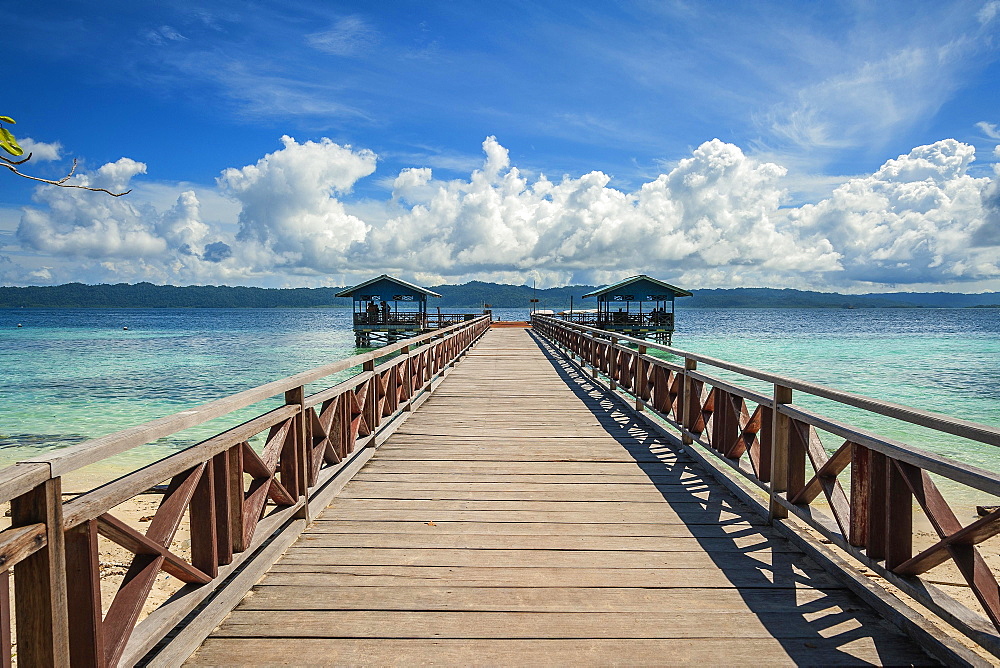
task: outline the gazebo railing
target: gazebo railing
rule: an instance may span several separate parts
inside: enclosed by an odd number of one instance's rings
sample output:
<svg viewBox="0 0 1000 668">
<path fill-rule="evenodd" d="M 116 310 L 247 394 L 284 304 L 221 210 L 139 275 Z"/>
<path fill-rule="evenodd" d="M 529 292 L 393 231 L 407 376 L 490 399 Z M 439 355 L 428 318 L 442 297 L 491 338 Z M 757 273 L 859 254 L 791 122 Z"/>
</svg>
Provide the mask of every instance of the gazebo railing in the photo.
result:
<svg viewBox="0 0 1000 668">
<path fill-rule="evenodd" d="M 667 312 L 646 312 L 642 313 L 632 312 L 617 312 L 613 311 L 609 313 L 567 313 L 556 316 L 560 319 L 577 324 L 600 328 L 611 326 L 630 326 L 674 329 L 674 314 Z"/>
</svg>

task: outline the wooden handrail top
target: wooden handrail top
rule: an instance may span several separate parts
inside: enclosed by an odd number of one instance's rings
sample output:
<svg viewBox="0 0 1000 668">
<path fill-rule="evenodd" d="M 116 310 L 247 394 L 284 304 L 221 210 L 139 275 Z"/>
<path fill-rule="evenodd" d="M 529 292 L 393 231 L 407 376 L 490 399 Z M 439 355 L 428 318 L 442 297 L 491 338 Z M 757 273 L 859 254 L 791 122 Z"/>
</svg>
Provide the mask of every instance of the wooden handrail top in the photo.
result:
<svg viewBox="0 0 1000 668">
<path fill-rule="evenodd" d="M 48 463 L 20 463 L 0 470 L 0 502 L 4 502 L 26 493 L 51 477 Z"/>
<path fill-rule="evenodd" d="M 867 396 L 839 390 L 823 385 L 768 372 L 645 340 L 572 323 L 548 316 L 534 316 L 566 328 L 588 333 L 594 338 L 604 341 L 613 336 L 618 342 L 644 346 L 648 349 L 654 349 L 770 383 L 917 425 L 926 427 L 978 442 L 1000 447 L 1000 428 L 957 418 L 950 417 L 908 406 L 883 401 Z M 664 366 L 670 364 L 662 361 Z"/>
<path fill-rule="evenodd" d="M 258 402 L 399 351 L 406 347 L 446 335 L 451 332 L 472 325 L 488 316 L 480 316 L 473 320 L 456 324 L 380 348 L 374 351 L 357 355 L 275 381 L 130 428 L 68 447 L 20 461 L 17 465 L 30 464 L 48 464 L 47 476 L 58 477 L 98 461 L 246 407 Z M 17 494 L 0 496 L 0 499 L 7 499 Z M 0 491 L 4 482 L 0 477 Z"/>
</svg>

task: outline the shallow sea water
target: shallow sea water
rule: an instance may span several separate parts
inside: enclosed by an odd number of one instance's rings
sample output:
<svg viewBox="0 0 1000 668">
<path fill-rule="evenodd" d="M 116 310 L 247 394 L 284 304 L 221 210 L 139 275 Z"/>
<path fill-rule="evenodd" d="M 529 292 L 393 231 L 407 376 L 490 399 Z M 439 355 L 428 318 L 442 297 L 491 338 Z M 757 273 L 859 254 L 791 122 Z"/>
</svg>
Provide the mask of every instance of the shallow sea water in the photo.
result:
<svg viewBox="0 0 1000 668">
<path fill-rule="evenodd" d="M 348 309 L 0 309 L 0 466 L 55 448 L 114 432 L 360 352 L 355 348 Z M 1000 312 L 994 309 L 678 309 L 674 347 L 866 395 L 1000 427 Z M 993 471 L 1000 470 L 999 450 L 813 399 L 797 398 L 797 402 L 881 434 Z M 277 398 L 121 456 L 110 465 L 128 469 L 223 430 L 277 404 Z M 494 309 L 494 318 L 506 320 L 527 319 L 526 309 Z M 835 439 L 823 439 L 829 449 L 839 446 Z M 742 384 L 770 393 L 766 385 Z"/>
</svg>

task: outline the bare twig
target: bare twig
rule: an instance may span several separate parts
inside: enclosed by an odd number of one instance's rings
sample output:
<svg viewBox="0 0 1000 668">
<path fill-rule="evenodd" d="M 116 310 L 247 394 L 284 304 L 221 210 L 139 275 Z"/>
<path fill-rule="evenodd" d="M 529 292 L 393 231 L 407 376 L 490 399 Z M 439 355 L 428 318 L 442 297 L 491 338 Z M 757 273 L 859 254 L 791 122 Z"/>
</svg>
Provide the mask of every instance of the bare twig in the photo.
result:
<svg viewBox="0 0 1000 668">
<path fill-rule="evenodd" d="M 97 188 L 81 185 L 65 183 L 75 174 L 77 166 L 77 159 L 73 158 L 73 165 L 68 175 L 59 180 L 51 180 L 37 177 L 25 174 L 19 171 L 16 166 L 22 164 L 31 158 L 30 153 L 28 157 L 18 162 L 14 162 L 3 158 L 3 162 L 0 165 L 7 168 L 15 174 L 24 178 L 56 186 L 68 188 L 75 188 L 98 192 L 104 192 L 114 197 L 119 197 L 130 193 L 132 189 L 119 193 L 115 193 L 104 188 Z"/>
<path fill-rule="evenodd" d="M 17 161 L 11 160 L 0 154 L 0 160 L 9 164 L 14 165 L 20 165 L 26 162 L 31 159 L 33 153 L 29 153 L 26 157 L 21 160 Z"/>
</svg>

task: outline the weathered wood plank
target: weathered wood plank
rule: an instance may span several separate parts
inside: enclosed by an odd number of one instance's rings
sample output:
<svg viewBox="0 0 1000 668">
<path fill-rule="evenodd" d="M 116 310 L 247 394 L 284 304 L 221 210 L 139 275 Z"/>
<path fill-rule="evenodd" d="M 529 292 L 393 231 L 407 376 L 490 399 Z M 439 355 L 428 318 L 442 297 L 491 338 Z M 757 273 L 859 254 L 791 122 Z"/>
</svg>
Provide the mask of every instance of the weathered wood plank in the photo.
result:
<svg viewBox="0 0 1000 668">
<path fill-rule="evenodd" d="M 506 452 L 488 451 L 482 448 L 470 448 L 466 453 L 447 452 L 437 456 L 436 452 L 425 450 L 404 450 L 393 454 L 395 461 L 448 461 L 453 462 L 474 461 L 478 462 L 487 461 L 500 464 L 508 462 L 584 462 L 621 463 L 632 462 L 653 463 L 676 462 L 674 457 L 662 457 L 650 452 L 631 453 L 621 450 L 617 452 L 576 450 L 537 451 L 517 450 L 509 447 Z"/>
<path fill-rule="evenodd" d="M 509 489 L 520 489 L 522 483 L 568 485 L 585 483 L 590 484 L 613 484 L 619 488 L 626 485 L 646 485 L 651 483 L 657 485 L 698 483 L 715 485 L 704 477 L 689 470 L 673 472 L 624 474 L 550 474 L 539 471 L 532 473 L 504 473 L 502 477 L 494 473 L 478 471 L 468 472 L 414 472 L 372 471 L 367 468 L 357 474 L 356 480 L 366 482 L 404 482 L 411 481 L 415 486 L 427 483 L 489 483 L 504 486 L 510 485 Z"/>
<path fill-rule="evenodd" d="M 685 587 L 766 589 L 807 588 L 837 588 L 840 584 L 824 571 L 804 572 L 796 569 L 786 572 L 752 571 L 699 568 L 663 568 L 659 569 L 531 567 L 516 568 L 479 566 L 475 567 L 363 565 L 293 565 L 282 560 L 273 567 L 265 582 L 272 585 L 307 585 L 322 580 L 326 586 L 359 585 L 384 587 L 407 586 L 474 586 L 529 587 L 539 588 L 577 586 L 590 587 L 620 587 L 625 581 L 636 587 Z"/>
<path fill-rule="evenodd" d="M 484 534 L 505 536 L 524 535 L 572 535 L 602 537 L 625 536 L 647 536 L 661 538 L 686 537 L 718 537 L 755 536 L 774 537 L 775 533 L 769 527 L 738 522 L 722 524 L 706 524 L 686 523 L 680 520 L 643 523 L 582 522 L 578 523 L 530 521 L 522 522 L 474 521 L 429 521 L 425 519 L 401 521 L 388 521 L 328 518 L 321 517 L 310 526 L 310 534 L 344 533 L 355 534 L 382 533 L 403 533 L 433 535 L 453 533 L 472 536 Z M 594 545 L 601 545 L 596 539 Z"/>
<path fill-rule="evenodd" d="M 625 641 L 621 639 L 559 640 L 542 639 L 520 640 L 466 639 L 296 639 L 294 648 L 299 656 L 322 657 L 325 663 L 353 665 L 415 665 L 431 661 L 445 665 L 606 665 L 661 666 L 666 662 L 676 665 L 718 665 L 739 657 L 751 657 L 755 665 L 856 665 L 863 663 L 878 665 L 889 663 L 919 665 L 928 663 L 928 657 L 915 650 L 912 643 L 898 637 L 876 641 L 868 637 L 817 637 L 807 642 L 782 643 L 773 639 L 732 639 L 724 637 L 707 639 L 666 639 Z M 278 665 L 289 662 L 289 641 L 282 639 L 238 638 L 218 638 L 212 637 L 191 659 L 188 665 Z"/>
<path fill-rule="evenodd" d="M 493 488 L 407 489 L 407 485 L 397 485 L 393 483 L 381 483 L 387 488 L 380 494 L 377 484 L 372 486 L 353 486 L 340 497 L 356 499 L 374 499 L 473 500 L 536 501 L 567 501 L 608 502 L 620 501 L 661 503 L 666 500 L 671 503 L 694 502 L 702 503 L 713 500 L 726 501 L 722 492 L 712 488 L 688 488 L 680 486 L 665 486 L 658 488 L 650 485 L 621 489 L 613 485 L 581 487 L 564 485 L 554 486 L 539 486 L 534 489 L 518 489 L 506 490 Z"/>
<path fill-rule="evenodd" d="M 639 516 L 680 514 L 696 512 L 690 505 L 698 506 L 708 513 L 726 512 L 734 516 L 750 515 L 748 511 L 742 511 L 733 498 L 719 495 L 712 503 L 690 497 L 684 503 L 680 500 L 622 501 L 592 501 L 584 497 L 569 501 L 494 500 L 362 498 L 339 498 L 329 506 L 328 512 L 333 513 L 349 512 L 355 509 L 396 511 L 401 509 L 429 512 L 441 511 L 518 512 L 533 512 L 556 514 L 564 512 L 585 513 L 593 520 L 603 516 L 627 516 L 633 514 Z"/>
<path fill-rule="evenodd" d="M 321 581 L 313 586 L 284 586 L 258 585 L 240 607 L 244 610 L 442 610 L 565 612 L 655 612 L 686 611 L 691 614 L 703 611 L 734 613 L 745 613 L 747 604 L 745 593 L 734 587 L 700 588 L 581 587 L 577 586 L 536 588 L 516 587 L 440 587 L 402 586 L 390 588 L 355 586 L 328 587 Z M 810 615 L 826 611 L 832 614 L 840 614 L 859 605 L 857 598 L 848 591 L 840 589 L 792 588 L 792 589 L 754 589 L 754 612 L 781 612 L 793 608 Z"/>
<path fill-rule="evenodd" d="M 545 462 L 544 466 L 535 462 L 505 462 L 502 468 L 503 474 L 511 473 L 518 474 L 536 473 L 541 474 L 599 474 L 630 474 L 634 475 L 665 474 L 677 466 L 666 462 L 645 464 L 625 462 Z M 443 472 L 481 472 L 488 471 L 498 475 L 498 463 L 487 461 L 434 461 L 430 460 L 412 461 L 398 461 L 375 457 L 366 467 L 372 472 L 401 472 L 410 473 Z"/>
<path fill-rule="evenodd" d="M 689 509 L 654 508 L 644 513 L 625 511 L 610 511 L 596 515 L 588 510 L 573 511 L 569 510 L 554 511 L 534 510 L 523 511 L 503 510 L 454 510 L 445 508 L 427 509 L 400 508 L 396 509 L 358 509 L 330 508 L 326 512 L 330 518 L 349 518 L 356 521 L 481 522 L 519 523 L 524 522 L 579 523 L 599 522 L 603 523 L 648 524 L 654 525 L 676 523 L 716 525 L 720 523 L 738 523 L 742 525 L 764 525 L 764 519 L 722 510 L 704 510 L 693 504 L 682 504 Z"/>
<path fill-rule="evenodd" d="M 797 551 L 784 540 L 777 538 L 769 539 L 756 532 L 732 537 L 713 535 L 701 537 L 689 536 L 622 536 L 568 535 L 539 534 L 527 535 L 505 535 L 499 532 L 475 534 L 464 531 L 460 533 L 392 533 L 385 531 L 377 533 L 328 533 L 312 532 L 302 535 L 303 547 L 316 548 L 329 548 L 333 547 L 354 548 L 361 552 L 361 548 L 430 549 L 463 548 L 473 550 L 495 549 L 518 550 L 596 550 L 609 551 L 712 552 L 752 552 L 765 549 L 773 551 Z"/>
<path fill-rule="evenodd" d="M 282 560 L 284 566 L 305 570 L 310 567 L 362 565 L 387 566 L 471 567 L 486 565 L 492 568 L 555 568 L 686 569 L 721 569 L 726 572 L 741 570 L 749 571 L 818 572 L 818 567 L 798 552 L 773 552 L 765 547 L 745 552 L 732 550 L 709 553 L 702 549 L 690 551 L 627 550 L 518 549 L 414 548 L 372 548 L 360 549 L 318 545 L 314 548 L 308 538 L 287 552 Z"/>
<path fill-rule="evenodd" d="M 859 619 L 857 615 L 842 614 L 819 627 L 814 623 L 829 614 L 825 611 L 802 615 L 793 611 L 760 612 L 742 618 L 738 624 L 731 624 L 732 612 L 701 611 L 695 616 L 684 612 L 575 612 L 385 611 L 286 610 L 282 613 L 284 625 L 269 624 L 269 611 L 239 610 L 229 616 L 215 637 L 286 637 L 289 627 L 294 628 L 296 638 L 358 638 L 375 637 L 398 638 L 471 638 L 494 639 L 574 638 L 584 640 L 603 638 L 654 639 L 704 638 L 706 628 L 726 628 L 727 637 L 746 639 L 810 640 L 837 635 L 850 635 L 862 629 L 862 619 L 872 624 L 872 628 L 864 632 L 874 639 L 883 640 L 894 635 L 876 624 L 876 616 L 870 613 Z"/>
</svg>

